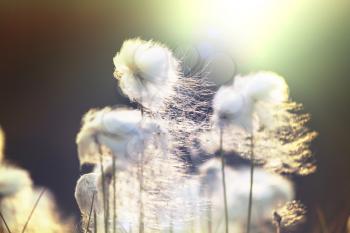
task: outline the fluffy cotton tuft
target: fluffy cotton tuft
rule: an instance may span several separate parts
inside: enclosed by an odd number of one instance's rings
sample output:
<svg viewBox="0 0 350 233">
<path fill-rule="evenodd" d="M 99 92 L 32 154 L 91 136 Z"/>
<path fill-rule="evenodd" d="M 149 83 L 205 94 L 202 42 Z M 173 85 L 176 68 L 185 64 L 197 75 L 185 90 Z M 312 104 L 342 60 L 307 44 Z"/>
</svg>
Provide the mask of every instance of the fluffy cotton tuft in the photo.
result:
<svg viewBox="0 0 350 233">
<path fill-rule="evenodd" d="M 89 213 L 94 193 L 96 194 L 97 192 L 97 174 L 95 173 L 88 173 L 90 174 L 85 174 L 81 176 L 77 182 L 75 189 L 75 198 L 76 200 L 83 217 L 86 217 Z M 96 210 L 97 201 L 95 204 L 95 208 Z"/>
<path fill-rule="evenodd" d="M 0 197 L 9 196 L 16 194 L 19 191 L 28 187 L 31 187 L 32 183 L 30 176 L 27 171 L 20 169 L 7 165 L 3 165 L 1 166 L 0 167 Z"/>
<path fill-rule="evenodd" d="M 148 108 L 159 107 L 167 97 L 173 94 L 173 84 L 177 81 L 179 74 L 179 63 L 167 47 L 159 43 L 152 41 L 145 41 L 138 38 L 126 40 L 123 44 L 121 49 L 113 59 L 115 67 L 114 77 L 119 81 L 119 85 L 123 93 L 128 96 L 131 100 L 139 103 Z"/>
<path fill-rule="evenodd" d="M 258 121 L 258 128 L 263 127 L 272 127 L 276 125 L 274 123 L 277 112 L 277 106 L 288 101 L 288 86 L 283 78 L 271 72 L 259 72 L 254 74 L 250 74 L 246 76 L 236 76 L 232 86 L 225 86 L 220 88 L 215 96 L 213 101 L 214 113 L 214 120 L 220 127 L 224 127 L 225 125 L 232 124 L 239 126 L 249 132 L 251 132 Z"/>
<path fill-rule="evenodd" d="M 235 77 L 234 86 L 236 90 L 242 90 L 246 95 L 251 97 L 254 101 L 261 101 L 278 104 L 284 102 L 288 100 L 288 86 L 285 81 L 283 77 L 280 76 L 275 73 L 266 71 L 262 71 L 256 73 L 245 75 L 247 76 L 239 76 Z"/>
<path fill-rule="evenodd" d="M 116 156 L 123 158 L 127 152 L 127 146 L 130 139 L 138 136 L 141 122 L 141 113 L 137 110 L 131 110 L 122 108 L 118 109 L 114 109 L 107 107 L 102 109 L 92 109 L 84 115 L 82 122 L 82 127 L 77 136 L 76 142 L 78 146 L 78 151 L 80 162 L 80 164 L 87 163 L 95 163 L 99 161 L 99 157 L 100 151 L 104 148 L 101 146 L 106 146 L 114 152 Z"/>
<path fill-rule="evenodd" d="M 82 127 L 77 136 L 78 154 L 79 154 L 80 164 L 87 163 L 95 163 L 99 161 L 100 152 L 104 153 L 108 153 L 116 157 L 116 165 L 118 170 L 123 170 L 128 163 L 135 162 L 139 159 L 139 155 L 144 151 L 146 146 L 152 146 L 149 142 L 155 138 L 160 140 L 155 140 L 153 146 L 157 145 L 158 142 L 162 148 L 166 151 L 166 145 L 165 134 L 162 130 L 161 126 L 155 121 L 148 119 L 142 119 L 141 112 L 138 110 L 131 110 L 123 108 L 112 109 L 112 108 L 107 107 L 100 110 L 96 109 L 90 110 L 83 118 Z"/>
</svg>

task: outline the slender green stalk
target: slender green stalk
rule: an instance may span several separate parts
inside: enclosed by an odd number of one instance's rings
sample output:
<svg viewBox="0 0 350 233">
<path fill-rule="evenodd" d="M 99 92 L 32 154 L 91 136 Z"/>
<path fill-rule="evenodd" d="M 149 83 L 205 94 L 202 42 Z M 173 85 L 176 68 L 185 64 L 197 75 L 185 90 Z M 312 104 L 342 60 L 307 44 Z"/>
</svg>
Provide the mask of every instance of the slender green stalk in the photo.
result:
<svg viewBox="0 0 350 233">
<path fill-rule="evenodd" d="M 4 217 L 1 212 L 0 210 L 0 217 L 2 220 L 4 224 L 6 229 L 7 229 L 8 233 L 11 233 L 10 229 Z"/>
<path fill-rule="evenodd" d="M 225 226 L 225 233 L 228 233 L 229 231 L 229 225 L 228 212 L 227 199 L 226 186 L 225 167 L 225 161 L 223 147 L 223 129 L 224 128 L 220 127 L 220 148 L 221 166 L 222 178 L 223 194 L 224 204 Z"/>
<path fill-rule="evenodd" d="M 86 232 L 89 232 L 89 227 L 91 219 L 91 217 L 93 209 L 94 202 L 95 196 L 95 191 L 93 194 L 90 208 L 88 220 L 86 228 Z"/>
<path fill-rule="evenodd" d="M 103 155 L 99 141 L 97 137 L 95 135 L 94 141 L 95 139 L 95 142 L 98 146 L 99 153 L 101 174 L 102 188 L 103 203 L 104 217 L 104 223 L 105 233 L 108 233 L 108 217 L 109 219 L 108 212 L 108 208 L 107 197 L 105 177 L 104 171 L 103 160 Z"/>
<path fill-rule="evenodd" d="M 117 209 L 116 194 L 116 163 L 116 159 L 114 155 L 112 157 L 112 168 L 113 172 L 112 176 L 113 182 L 113 233 L 116 233 L 117 217 L 117 212 L 116 207 Z"/>
<path fill-rule="evenodd" d="M 22 230 L 22 233 L 24 233 L 30 221 L 32 216 L 40 201 L 42 197 L 46 190 L 44 189 L 43 188 L 37 199 L 30 213 L 24 226 Z"/>
<path fill-rule="evenodd" d="M 249 196 L 248 209 L 247 224 L 247 228 L 246 232 L 249 233 L 250 233 L 251 219 L 253 199 L 253 191 L 254 173 L 254 136 L 252 132 L 251 135 L 251 144 L 250 142 L 251 149 L 250 158 L 251 162 L 250 171 L 250 183 Z"/>
</svg>

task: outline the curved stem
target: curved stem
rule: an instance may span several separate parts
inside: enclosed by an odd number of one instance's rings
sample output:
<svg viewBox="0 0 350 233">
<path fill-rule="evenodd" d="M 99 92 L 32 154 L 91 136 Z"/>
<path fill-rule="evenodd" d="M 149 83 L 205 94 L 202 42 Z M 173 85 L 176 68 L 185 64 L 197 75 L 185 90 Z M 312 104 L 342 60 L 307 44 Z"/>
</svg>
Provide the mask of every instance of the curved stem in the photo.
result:
<svg viewBox="0 0 350 233">
<path fill-rule="evenodd" d="M 2 220 L 4 224 L 6 229 L 7 229 L 8 233 L 11 233 L 10 229 L 4 217 L 1 212 L 0 210 L 0 217 Z"/>
<path fill-rule="evenodd" d="M 24 226 L 22 230 L 22 233 L 24 233 L 29 223 L 32 216 L 40 201 L 40 200 L 45 192 L 47 190 L 43 189 L 39 195 L 39 196 L 34 205 L 30 213 Z"/>
<path fill-rule="evenodd" d="M 253 199 L 252 201 L 253 195 L 253 191 L 254 173 L 254 136 L 252 132 L 251 134 L 251 145 L 250 143 L 251 149 L 250 158 L 251 162 L 250 171 L 250 183 L 249 196 L 248 209 L 247 224 L 247 228 L 246 232 L 249 233 L 250 233 L 251 219 L 252 209 Z"/>
<path fill-rule="evenodd" d="M 225 167 L 225 160 L 223 150 L 223 128 L 220 128 L 220 151 L 221 163 L 222 181 L 223 190 L 224 206 L 225 224 L 225 233 L 228 233 L 229 231 L 228 211 L 227 200 L 226 186 Z"/>
</svg>

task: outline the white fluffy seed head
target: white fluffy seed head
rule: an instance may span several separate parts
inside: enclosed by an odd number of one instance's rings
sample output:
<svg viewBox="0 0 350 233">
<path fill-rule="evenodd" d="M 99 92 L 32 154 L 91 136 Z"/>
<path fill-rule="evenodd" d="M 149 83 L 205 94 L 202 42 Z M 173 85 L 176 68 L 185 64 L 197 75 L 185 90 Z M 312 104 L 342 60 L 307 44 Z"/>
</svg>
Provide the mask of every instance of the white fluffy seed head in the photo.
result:
<svg viewBox="0 0 350 233">
<path fill-rule="evenodd" d="M 94 193 L 97 194 L 97 177 L 98 177 L 96 173 L 89 173 L 81 176 L 77 182 L 75 189 L 75 198 L 76 200 L 83 217 L 87 217 L 89 214 Z M 99 208 L 96 208 L 96 207 L 98 203 L 96 200 L 95 205 L 95 210 Z"/>
<path fill-rule="evenodd" d="M 276 74 L 271 72 L 259 72 L 254 74 L 250 74 L 246 76 L 236 76 L 234 82 L 231 86 L 225 86 L 220 88 L 215 96 L 213 101 L 214 115 L 213 121 L 222 127 L 225 125 L 232 124 L 241 127 L 250 133 L 255 127 L 257 121 L 258 123 L 258 128 L 262 126 L 270 128 L 276 126 L 272 122 L 274 123 L 277 112 L 278 106 L 288 101 L 288 87 L 284 79 Z"/>
<path fill-rule="evenodd" d="M 252 124 L 251 117 L 253 109 L 253 104 L 251 100 L 241 93 L 237 91 L 231 86 L 222 86 L 218 91 L 214 97 L 213 102 L 214 113 L 213 118 L 214 122 L 220 127 L 225 127 L 225 126 L 233 123 L 238 125 L 247 130 L 251 128 Z"/>
<path fill-rule="evenodd" d="M 275 73 L 267 71 L 262 71 L 255 73 L 242 77 L 243 76 L 236 76 L 234 85 L 238 88 L 236 89 L 243 88 L 247 95 L 252 97 L 256 101 L 262 101 L 274 104 L 278 104 L 287 101 L 289 97 L 289 93 L 288 86 L 285 81 L 284 78 L 280 76 Z"/>
<path fill-rule="evenodd" d="M 156 108 L 164 102 L 167 97 L 173 94 L 173 84 L 177 81 L 179 74 L 179 63 L 170 50 L 165 46 L 159 43 L 152 41 L 145 41 L 138 38 L 126 40 L 123 44 L 121 49 L 113 59 L 115 67 L 114 77 L 119 81 L 119 85 L 123 93 L 128 96 L 131 100 L 139 103 L 148 108 Z"/>
<path fill-rule="evenodd" d="M 99 155 L 104 146 L 111 150 L 117 156 L 121 157 L 125 155 L 128 141 L 139 134 L 139 128 L 142 120 L 140 111 L 136 110 L 131 110 L 123 108 L 113 109 L 109 107 L 101 109 L 91 109 L 83 118 L 82 123 L 82 127 L 77 136 L 76 142 L 78 146 L 78 151 L 80 164 L 87 163 L 95 163 L 99 161 Z"/>
<path fill-rule="evenodd" d="M 2 197 L 9 196 L 13 195 L 18 192 L 22 189 L 25 189 L 32 186 L 32 182 L 29 174 L 25 170 L 17 168 L 12 166 L 7 165 L 4 165 L 0 166 L 0 198 Z"/>
<path fill-rule="evenodd" d="M 83 117 L 83 125 L 77 137 L 77 141 L 80 164 L 87 163 L 97 163 L 100 158 L 100 153 L 109 154 L 115 157 L 118 170 L 125 170 L 128 164 L 138 162 L 141 153 L 149 146 L 158 147 L 165 153 L 167 149 L 166 134 L 159 123 L 146 117 L 143 119 L 139 110 L 132 110 L 121 108 L 112 109 L 108 107 L 100 110 L 91 110 Z"/>
</svg>

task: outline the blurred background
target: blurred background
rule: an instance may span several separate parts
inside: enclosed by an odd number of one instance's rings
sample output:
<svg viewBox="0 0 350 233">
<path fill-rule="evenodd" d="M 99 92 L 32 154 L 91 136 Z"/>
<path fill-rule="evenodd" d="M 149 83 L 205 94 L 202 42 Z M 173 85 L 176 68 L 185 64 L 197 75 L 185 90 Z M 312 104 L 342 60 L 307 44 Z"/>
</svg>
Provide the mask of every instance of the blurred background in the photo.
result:
<svg viewBox="0 0 350 233">
<path fill-rule="evenodd" d="M 120 48 L 123 40 L 134 37 L 161 41 L 173 49 L 189 69 L 196 65 L 199 58 L 205 61 L 206 69 L 217 84 L 225 83 L 235 74 L 263 70 L 272 70 L 284 76 L 289 84 L 292 98 L 304 104 L 305 111 L 311 113 L 312 119 L 309 126 L 319 132 L 319 136 L 312 146 L 318 165 L 317 173 L 296 179 L 297 196 L 309 209 L 308 221 L 301 232 L 317 232 L 320 217 L 325 219 L 332 232 L 341 232 L 350 213 L 350 145 L 349 140 L 350 120 L 350 0 L 302 0 L 241 0 L 113 1 L 8 1 L 0 0 L 0 123 L 6 134 L 6 157 L 15 163 L 29 170 L 36 184 L 49 187 L 54 193 L 63 213 L 79 215 L 73 194 L 75 183 L 79 176 L 79 170 L 75 142 L 75 137 L 80 127 L 80 118 L 89 108 L 120 104 L 128 104 L 128 100 L 121 96 L 114 79 L 112 58 Z"/>
</svg>

